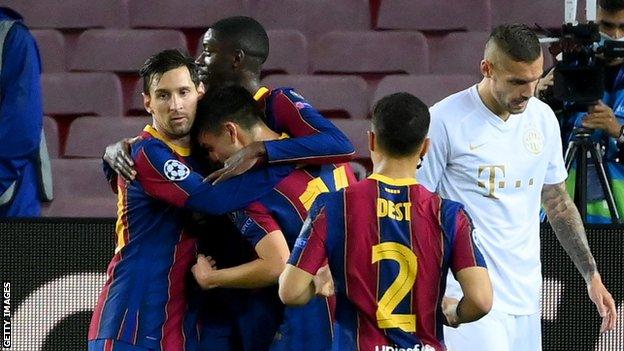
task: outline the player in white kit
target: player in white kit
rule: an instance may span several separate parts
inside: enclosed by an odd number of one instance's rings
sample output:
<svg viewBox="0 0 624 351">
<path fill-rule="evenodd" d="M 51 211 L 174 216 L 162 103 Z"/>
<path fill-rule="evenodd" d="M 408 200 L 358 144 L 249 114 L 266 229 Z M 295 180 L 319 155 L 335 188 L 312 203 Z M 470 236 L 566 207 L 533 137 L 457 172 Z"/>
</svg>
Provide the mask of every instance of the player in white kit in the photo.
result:
<svg viewBox="0 0 624 351">
<path fill-rule="evenodd" d="M 484 255 L 494 288 L 494 301 L 492 311 L 479 321 L 444 330 L 449 351 L 493 350 L 500 351 L 541 350 L 540 295 L 542 282 L 540 257 L 539 220 L 540 203 L 544 206 L 550 222 L 559 240 L 586 281 L 589 295 L 603 318 L 601 331 L 614 329 L 616 319 L 615 303 L 602 282 L 589 248 L 581 218 L 564 185 L 567 173 L 564 165 L 559 125 L 551 109 L 532 95 L 543 68 L 543 58 L 537 36 L 525 25 L 506 25 L 495 28 L 488 40 L 480 67 L 484 78 L 480 83 L 440 101 L 431 108 L 430 151 L 425 157 L 418 180 L 430 190 L 438 192 L 441 196 L 463 203 L 474 221 L 476 241 Z M 456 304 L 461 294 L 458 283 L 449 277 L 444 305 Z"/>
</svg>

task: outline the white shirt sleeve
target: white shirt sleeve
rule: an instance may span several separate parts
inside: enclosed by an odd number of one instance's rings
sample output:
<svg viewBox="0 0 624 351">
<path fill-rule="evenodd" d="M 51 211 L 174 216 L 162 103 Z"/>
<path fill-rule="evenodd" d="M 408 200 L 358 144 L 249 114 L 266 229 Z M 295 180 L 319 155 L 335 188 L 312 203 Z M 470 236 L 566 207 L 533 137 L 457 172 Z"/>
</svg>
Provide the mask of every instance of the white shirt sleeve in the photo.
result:
<svg viewBox="0 0 624 351">
<path fill-rule="evenodd" d="M 559 125 L 553 112 L 549 109 L 547 118 L 548 117 L 554 122 L 549 124 L 551 124 L 551 133 L 549 133 L 549 140 L 544 141 L 548 148 L 544 151 L 549 158 L 549 161 L 544 181 L 544 184 L 556 184 L 566 181 L 568 174 L 565 165 L 563 157 L 561 133 Z"/>
<path fill-rule="evenodd" d="M 423 160 L 421 169 L 419 169 L 417 176 L 418 181 L 430 191 L 437 192 L 441 180 L 449 158 L 449 138 L 441 117 L 434 109 L 430 109 L 431 113 L 431 120 L 428 135 L 430 142 L 430 146 L 428 151 Z"/>
</svg>

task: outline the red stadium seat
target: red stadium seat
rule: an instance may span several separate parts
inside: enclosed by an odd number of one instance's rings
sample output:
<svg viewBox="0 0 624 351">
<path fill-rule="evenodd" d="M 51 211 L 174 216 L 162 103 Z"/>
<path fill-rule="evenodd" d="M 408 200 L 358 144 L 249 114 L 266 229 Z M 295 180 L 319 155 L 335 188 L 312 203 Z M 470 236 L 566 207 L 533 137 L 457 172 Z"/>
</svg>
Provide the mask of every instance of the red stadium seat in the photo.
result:
<svg viewBox="0 0 624 351">
<path fill-rule="evenodd" d="M 26 24 L 31 28 L 77 29 L 90 28 L 122 28 L 127 27 L 128 19 L 128 13 L 126 0 L 47 0 L 43 1 L 39 0 L 4 0 L 1 5 L 9 7 L 20 13 L 24 18 Z"/>
<path fill-rule="evenodd" d="M 249 13 L 268 29 L 296 29 L 308 36 L 314 36 L 335 30 L 368 30 L 370 26 L 369 1 L 364 0 L 317 0 L 313 1 L 307 0 L 249 0 Z"/>
<path fill-rule="evenodd" d="M 394 0 L 382 0 L 379 10 L 377 28 L 384 29 L 438 30 L 475 30 L 486 31 L 490 29 L 491 17 L 490 0 L 422 0 L 416 1 Z"/>
<path fill-rule="evenodd" d="M 369 32 L 330 32 L 320 37 L 311 51 L 312 68 L 314 73 L 327 72 L 354 73 L 394 73 L 403 72 L 416 74 L 428 72 L 429 62 L 426 38 L 423 34 L 416 32 Z"/>
<path fill-rule="evenodd" d="M 65 41 L 62 33 L 56 30 L 33 30 L 32 33 L 37 43 L 42 63 L 42 71 L 47 73 L 56 72 L 61 72 L 65 71 Z"/>
<path fill-rule="evenodd" d="M 206 28 L 212 23 L 222 18 L 237 15 L 245 15 L 245 0 L 186 0 L 182 3 L 178 0 L 129 0 L 128 4 L 129 8 L 129 16 L 130 26 L 134 28 Z"/>
<path fill-rule="evenodd" d="M 489 32 L 453 32 L 441 38 L 429 38 L 431 72 L 439 74 L 480 74 L 480 62 L 483 58 L 485 44 L 489 36 Z"/>
<path fill-rule="evenodd" d="M 73 121 L 70 125 L 64 157 L 101 157 L 106 146 L 122 139 L 138 135 L 147 124 L 151 123 L 151 118 L 98 117 L 82 117 Z"/>
<path fill-rule="evenodd" d="M 104 176 L 101 158 L 95 159 L 51 159 L 54 190 L 54 200 L 41 212 L 48 217 L 116 217 L 116 196 L 112 191 Z"/>
<path fill-rule="evenodd" d="M 47 145 L 48 151 L 50 158 L 57 158 L 60 156 L 59 139 L 58 127 L 56 121 L 50 117 L 44 116 L 43 119 L 43 127 Z"/>
<path fill-rule="evenodd" d="M 136 83 L 133 90 L 132 89 L 132 94 L 129 100 L 129 105 L 127 111 L 128 114 L 133 115 L 140 115 L 147 116 L 148 114 L 144 107 L 142 94 L 143 90 L 142 83 L 143 85 L 143 80 L 139 79 Z"/>
<path fill-rule="evenodd" d="M 496 0 L 492 2 L 492 23 L 494 26 L 506 23 L 523 23 L 533 27 L 536 23 L 542 27 L 547 28 L 560 28 L 564 21 L 564 1 L 558 0 L 544 0 L 537 2 L 533 0 Z M 578 1 L 578 6 L 584 8 L 585 2 Z"/>
<path fill-rule="evenodd" d="M 44 113 L 50 115 L 84 115 L 88 114 L 107 115 L 123 115 L 121 84 L 117 76 L 111 73 L 50 73 L 43 74 L 41 79 L 44 102 Z"/>
<path fill-rule="evenodd" d="M 382 79 L 378 85 L 371 103 L 371 107 L 384 96 L 397 92 L 407 92 L 414 95 L 430 106 L 451 94 L 462 90 L 478 82 L 479 78 L 475 75 L 390 75 Z"/>
<path fill-rule="evenodd" d="M 80 35 L 70 67 L 71 70 L 88 71 L 137 72 L 148 57 L 162 50 L 176 48 L 188 51 L 185 37 L 180 31 L 170 30 L 101 30 L 97 29 L 86 31 Z"/>
<path fill-rule="evenodd" d="M 365 81 L 361 77 L 353 76 L 318 76 L 296 75 L 274 75 L 266 77 L 262 82 L 265 85 L 271 87 L 291 87 L 306 98 L 312 105 L 327 116 L 333 117 L 337 114 L 352 118 L 366 118 L 368 111 L 368 87 Z"/>
<path fill-rule="evenodd" d="M 301 32 L 294 30 L 269 30 L 268 33 L 270 44 L 270 49 L 269 56 L 263 66 L 265 72 L 275 71 L 273 72 L 285 72 L 291 74 L 305 74 L 308 70 L 308 43 L 305 36 Z"/>
<path fill-rule="evenodd" d="M 370 129 L 370 120 L 335 119 L 331 121 L 345 134 L 355 147 L 356 152 L 355 157 L 358 158 L 369 158 L 370 154 L 368 146 L 368 138 L 367 133 Z"/>
</svg>

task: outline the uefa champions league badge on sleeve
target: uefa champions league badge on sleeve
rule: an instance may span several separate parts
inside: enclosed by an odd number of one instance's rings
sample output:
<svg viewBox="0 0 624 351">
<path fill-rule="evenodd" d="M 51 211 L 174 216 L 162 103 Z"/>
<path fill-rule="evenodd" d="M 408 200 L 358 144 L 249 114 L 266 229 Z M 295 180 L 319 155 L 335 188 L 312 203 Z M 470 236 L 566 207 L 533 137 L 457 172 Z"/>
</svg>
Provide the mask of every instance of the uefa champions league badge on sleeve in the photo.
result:
<svg viewBox="0 0 624 351">
<path fill-rule="evenodd" d="M 174 181 L 181 181 L 187 178 L 190 174 L 190 169 L 184 164 L 177 160 L 171 159 L 165 162 L 164 169 L 164 173 L 167 179 Z"/>
</svg>

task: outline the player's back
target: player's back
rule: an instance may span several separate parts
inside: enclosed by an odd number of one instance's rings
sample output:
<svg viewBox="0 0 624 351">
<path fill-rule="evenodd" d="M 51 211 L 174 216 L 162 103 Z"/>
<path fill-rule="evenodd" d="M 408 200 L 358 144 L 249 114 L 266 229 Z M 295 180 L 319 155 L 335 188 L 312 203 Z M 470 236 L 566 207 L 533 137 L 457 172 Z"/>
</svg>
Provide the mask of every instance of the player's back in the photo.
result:
<svg viewBox="0 0 624 351">
<path fill-rule="evenodd" d="M 451 250 L 456 227 L 470 221 L 458 203 L 442 199 L 422 186 L 417 184 L 415 179 L 401 179 L 397 180 L 374 174 L 368 179 L 353 185 L 342 192 L 324 195 L 321 204 L 326 207 L 327 255 L 336 286 L 337 296 L 336 324 L 334 335 L 334 350 L 393 350 L 384 346 L 415 350 L 444 350 L 442 331 L 443 316 L 440 307 L 440 301 L 445 289 L 445 279 L 452 255 Z"/>
<path fill-rule="evenodd" d="M 194 331 L 194 314 L 188 311 L 186 274 L 189 270 L 197 254 L 197 240 L 183 229 L 190 212 L 152 197 L 145 188 L 146 183 L 138 180 L 128 183 L 118 180 L 118 218 L 116 227 L 117 245 L 108 269 L 107 280 L 98 300 L 89 331 L 89 339 L 116 339 L 146 347 L 167 350 L 181 350 L 198 338 L 188 333 Z M 157 170 L 150 165 L 149 157 L 160 155 L 161 150 L 169 150 L 165 157 L 170 157 L 171 151 L 167 145 L 149 132 L 158 135 L 153 128 L 146 127 L 146 131 L 140 135 L 144 138 L 132 147 L 132 156 L 142 177 L 152 177 L 150 191 L 158 191 L 158 182 L 181 176 L 175 172 L 191 169 L 197 170 L 189 156 L 176 153 L 177 159 L 168 163 L 176 166 L 177 171 L 172 169 Z"/>
<path fill-rule="evenodd" d="M 234 215 L 235 221 L 244 237 L 255 246 L 266 234 L 276 230 L 281 230 L 291 251 L 310 208 L 317 196 L 322 193 L 341 189 L 355 182 L 355 177 L 348 164 L 331 165 L 309 166 L 295 171 L 281 181 L 270 193 Z M 334 308 L 334 300 L 316 296 L 307 305 L 299 307 L 287 307 L 284 311 L 284 319 L 271 350 L 289 350 L 295 348 L 299 350 L 322 350 L 330 348 L 332 336 L 332 317 L 331 312 Z M 279 301 L 276 290 L 271 298 Z"/>
</svg>

